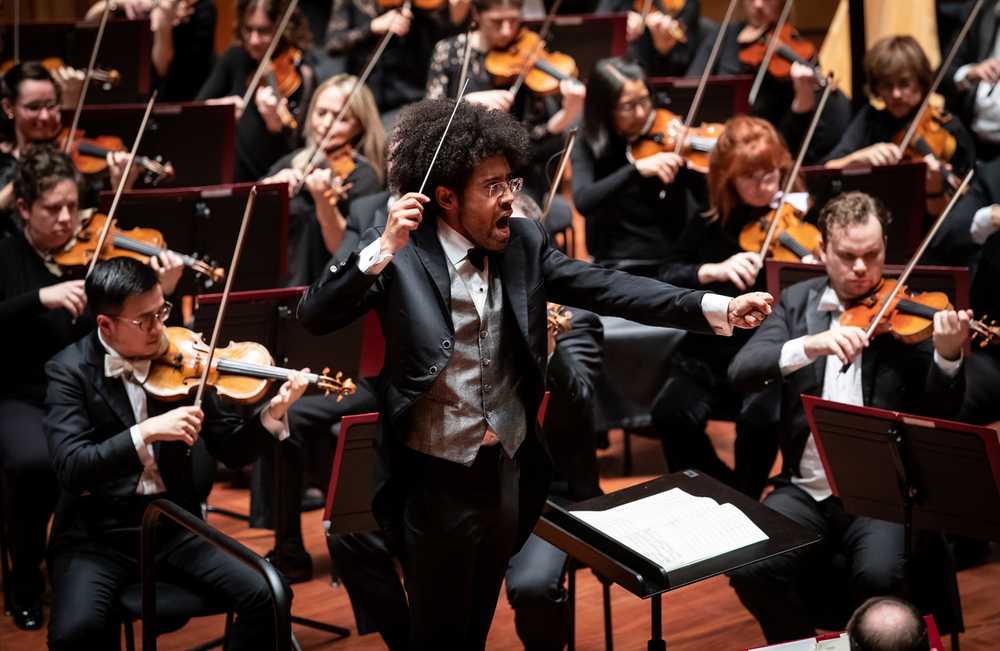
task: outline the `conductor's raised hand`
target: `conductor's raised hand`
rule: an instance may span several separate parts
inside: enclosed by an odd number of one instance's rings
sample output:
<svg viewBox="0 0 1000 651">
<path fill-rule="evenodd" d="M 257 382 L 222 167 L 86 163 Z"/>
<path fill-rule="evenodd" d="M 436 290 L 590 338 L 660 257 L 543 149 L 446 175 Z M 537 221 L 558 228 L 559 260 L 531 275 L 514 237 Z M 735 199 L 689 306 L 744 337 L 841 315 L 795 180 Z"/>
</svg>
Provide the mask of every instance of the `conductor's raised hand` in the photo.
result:
<svg viewBox="0 0 1000 651">
<path fill-rule="evenodd" d="M 385 230 L 381 238 L 380 255 L 392 255 L 407 244 L 411 232 L 419 226 L 422 220 L 424 204 L 429 201 L 428 197 L 419 193 L 411 192 L 401 197 L 390 209 Z"/>
<path fill-rule="evenodd" d="M 733 328 L 751 329 L 760 325 L 766 316 L 770 314 L 773 297 L 767 292 L 754 292 L 741 295 L 731 300 L 728 309 L 728 322 Z"/>
</svg>

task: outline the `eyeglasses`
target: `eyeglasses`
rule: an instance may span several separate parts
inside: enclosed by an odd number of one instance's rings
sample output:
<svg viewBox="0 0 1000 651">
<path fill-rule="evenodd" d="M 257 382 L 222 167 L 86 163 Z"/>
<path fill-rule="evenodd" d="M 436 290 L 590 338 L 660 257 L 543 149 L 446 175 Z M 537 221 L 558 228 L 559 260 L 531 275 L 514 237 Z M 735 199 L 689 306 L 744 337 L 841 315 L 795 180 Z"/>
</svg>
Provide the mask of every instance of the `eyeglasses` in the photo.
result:
<svg viewBox="0 0 1000 651">
<path fill-rule="evenodd" d="M 246 40 L 252 35 L 256 35 L 262 39 L 267 39 L 272 38 L 276 31 L 276 27 L 272 25 L 266 28 L 257 28 L 246 26 L 241 27 L 241 32 Z"/>
<path fill-rule="evenodd" d="M 883 97 L 892 95 L 895 90 L 898 89 L 903 92 L 915 90 L 918 84 L 914 77 L 905 77 L 894 84 L 887 81 L 880 82 L 875 85 L 875 89 L 878 94 Z"/>
<path fill-rule="evenodd" d="M 637 100 L 620 104 L 615 106 L 614 112 L 622 114 L 627 114 L 634 113 L 639 107 L 648 112 L 652 107 L 652 100 L 649 95 L 645 95 Z"/>
<path fill-rule="evenodd" d="M 121 319 L 130 322 L 140 327 L 140 329 L 147 332 L 151 330 L 154 319 L 163 324 L 169 317 L 173 306 L 169 301 L 165 301 L 161 308 L 154 313 L 140 319 L 125 319 L 116 314 L 113 318 Z"/>
<path fill-rule="evenodd" d="M 483 188 L 488 190 L 490 198 L 499 197 L 501 196 L 509 189 L 512 195 L 520 192 L 523 186 L 523 178 L 513 178 L 508 181 L 499 181 Z"/>
<path fill-rule="evenodd" d="M 740 176 L 736 177 L 736 181 L 750 185 L 768 185 L 780 183 L 781 173 L 781 169 L 776 169 L 766 173 L 761 170 L 750 176 Z"/>
<path fill-rule="evenodd" d="M 60 103 L 53 101 L 51 102 L 33 102 L 29 104 L 18 104 L 26 113 L 37 114 L 44 110 L 53 113 L 60 109 Z"/>
</svg>

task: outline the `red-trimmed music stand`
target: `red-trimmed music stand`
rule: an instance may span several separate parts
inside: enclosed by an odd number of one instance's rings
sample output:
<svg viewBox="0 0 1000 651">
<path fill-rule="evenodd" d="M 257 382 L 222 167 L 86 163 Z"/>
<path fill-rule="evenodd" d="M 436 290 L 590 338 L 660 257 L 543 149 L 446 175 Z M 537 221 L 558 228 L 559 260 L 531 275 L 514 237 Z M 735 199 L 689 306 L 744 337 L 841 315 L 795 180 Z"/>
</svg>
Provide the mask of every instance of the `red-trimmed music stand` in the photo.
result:
<svg viewBox="0 0 1000 651">
<path fill-rule="evenodd" d="M 928 631 L 928 639 L 932 649 L 943 650 L 943 644 L 935 622 L 932 615 L 928 615 L 923 617 L 927 625 Z M 819 642 L 835 639 L 842 637 L 846 637 L 846 633 L 841 632 L 822 635 L 812 638 L 807 638 L 794 642 L 801 642 L 808 640 Z M 788 642 L 742 650 L 745 651 L 764 651 L 768 649 L 773 649 L 777 651 L 778 648 L 790 644 L 795 644 L 793 642 Z"/>
<path fill-rule="evenodd" d="M 344 416 L 341 422 L 323 521 L 327 535 L 371 531 L 379 528 L 371 510 L 373 491 L 374 456 L 373 445 L 378 413 Z M 338 486 L 344 487 L 338 492 Z"/>
<path fill-rule="evenodd" d="M 753 82 L 753 75 L 733 75 L 731 76 L 710 76 L 707 81 L 702 102 L 696 120 L 696 125 L 706 122 L 714 122 L 723 123 L 735 115 L 745 115 L 749 113 L 749 95 Z M 688 113 L 700 81 L 700 77 L 661 77 L 650 79 L 651 88 L 659 101 L 658 105 L 678 115 L 683 120 Z M 669 102 L 663 103 L 664 96 Z"/>
<path fill-rule="evenodd" d="M 801 172 L 809 193 L 820 207 L 839 194 L 853 190 L 861 191 L 880 199 L 893 217 L 893 221 L 885 231 L 889 241 L 885 261 L 895 264 L 905 264 L 918 247 L 925 231 L 924 218 L 926 210 L 925 171 L 927 165 L 922 161 L 878 166 L 851 166 L 840 169 L 830 169 L 820 166 L 802 168 Z"/>
<path fill-rule="evenodd" d="M 627 51 L 626 28 L 626 13 L 615 14 L 593 14 L 559 15 L 554 17 L 546 42 L 550 49 L 572 56 L 577 64 L 579 79 L 585 81 L 599 60 L 611 57 L 624 57 Z M 537 31 L 544 21 L 540 20 L 522 21 L 524 26 Z"/>
<path fill-rule="evenodd" d="M 154 105 L 137 154 L 171 163 L 175 170 L 175 178 L 172 182 L 162 181 L 157 184 L 157 188 L 212 186 L 232 183 L 235 153 L 235 116 L 231 106 L 196 103 L 165 103 Z M 116 104 L 112 105 L 86 105 L 81 112 L 79 128 L 91 137 L 101 135 L 117 136 L 130 147 L 141 124 L 147 104 Z M 75 110 L 63 109 L 62 125 L 71 125 Z M 140 174 L 134 189 L 150 189 Z M 88 98 L 99 96 L 95 91 L 89 91 Z"/>
</svg>

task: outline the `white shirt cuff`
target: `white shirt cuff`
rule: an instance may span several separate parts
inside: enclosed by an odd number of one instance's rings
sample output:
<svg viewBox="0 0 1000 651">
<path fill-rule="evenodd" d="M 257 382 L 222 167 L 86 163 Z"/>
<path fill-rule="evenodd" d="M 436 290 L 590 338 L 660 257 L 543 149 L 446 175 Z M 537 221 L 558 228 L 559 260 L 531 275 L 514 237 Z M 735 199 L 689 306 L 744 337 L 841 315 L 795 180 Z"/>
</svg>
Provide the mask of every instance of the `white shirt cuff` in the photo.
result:
<svg viewBox="0 0 1000 651">
<path fill-rule="evenodd" d="M 935 349 L 933 358 L 937 365 L 949 380 L 953 378 L 958 374 L 962 364 L 964 356 L 964 352 L 960 352 L 960 357 L 956 360 L 945 360 Z"/>
<path fill-rule="evenodd" d="M 786 376 L 810 364 L 813 360 L 809 359 L 804 349 L 804 342 L 805 336 L 803 336 L 786 342 L 782 347 L 779 358 L 779 367 L 783 376 Z"/>
<path fill-rule="evenodd" d="M 131 438 L 138 454 L 140 460 L 145 468 L 154 464 L 155 460 L 149 448 L 148 444 L 145 443 L 139 430 L 138 425 L 134 425 L 130 429 Z"/>
<path fill-rule="evenodd" d="M 392 254 L 386 255 L 380 254 L 381 243 L 381 239 L 374 241 L 364 248 L 359 256 L 358 265 L 359 269 L 366 275 L 378 275 L 385 267 L 392 258 Z"/>
<path fill-rule="evenodd" d="M 970 230 L 971 238 L 974 244 L 982 246 L 991 235 L 999 230 L 992 220 L 992 211 L 997 205 L 991 205 L 978 209 L 974 216 Z"/>
<path fill-rule="evenodd" d="M 282 441 L 289 437 L 290 434 L 287 417 L 287 411 L 280 421 L 274 418 L 269 414 L 269 406 L 261 410 L 261 423 L 278 441 Z"/>
<path fill-rule="evenodd" d="M 701 307 L 706 319 L 712 328 L 715 334 L 725 336 L 731 336 L 733 329 L 729 322 L 728 313 L 729 305 L 732 299 L 728 297 L 712 293 L 708 293 L 703 296 Z"/>
<path fill-rule="evenodd" d="M 957 90 L 964 92 L 972 86 L 967 80 L 967 75 L 973 64 L 967 64 L 960 67 L 955 73 L 954 80 Z"/>
</svg>

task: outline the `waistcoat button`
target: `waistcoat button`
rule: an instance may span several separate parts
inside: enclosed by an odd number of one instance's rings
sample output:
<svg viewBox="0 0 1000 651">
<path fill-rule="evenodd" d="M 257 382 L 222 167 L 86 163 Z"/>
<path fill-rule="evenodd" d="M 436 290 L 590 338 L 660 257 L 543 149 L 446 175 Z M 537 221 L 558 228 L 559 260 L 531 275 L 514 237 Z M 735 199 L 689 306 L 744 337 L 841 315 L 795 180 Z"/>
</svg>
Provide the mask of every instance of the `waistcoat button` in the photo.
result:
<svg viewBox="0 0 1000 651">
<path fill-rule="evenodd" d="M 433 375 L 437 373 L 437 369 L 438 370 L 436 366 L 431 366 L 429 369 L 429 373 Z"/>
<path fill-rule="evenodd" d="M 442 342 L 442 345 L 444 349 L 449 349 L 451 346 L 451 342 L 448 340 L 446 340 Z"/>
</svg>

